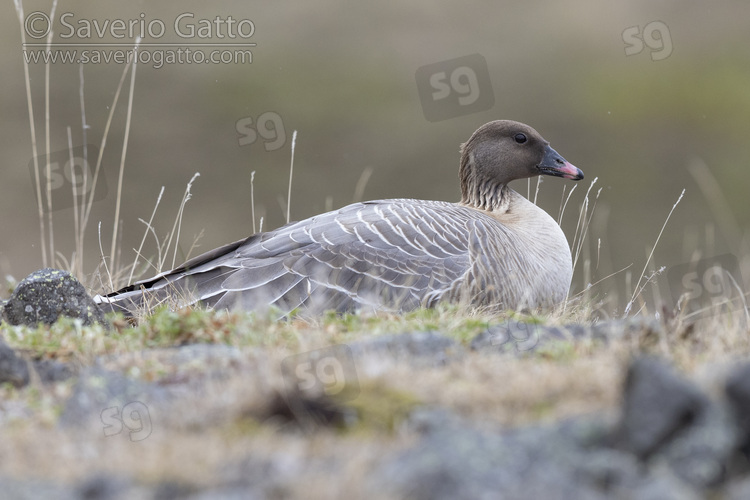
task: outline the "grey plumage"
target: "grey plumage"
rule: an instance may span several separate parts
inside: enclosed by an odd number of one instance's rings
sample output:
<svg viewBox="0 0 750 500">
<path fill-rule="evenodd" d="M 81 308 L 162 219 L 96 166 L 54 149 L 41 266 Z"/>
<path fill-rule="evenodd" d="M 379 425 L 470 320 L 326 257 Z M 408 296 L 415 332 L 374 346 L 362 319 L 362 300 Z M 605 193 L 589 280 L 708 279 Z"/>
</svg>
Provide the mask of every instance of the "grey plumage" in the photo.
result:
<svg viewBox="0 0 750 500">
<path fill-rule="evenodd" d="M 177 308 L 199 302 L 214 308 L 260 309 L 272 305 L 285 312 L 298 309 L 310 315 L 327 310 L 344 311 L 367 308 L 401 311 L 433 306 L 441 301 L 462 301 L 475 305 L 503 308 L 550 306 L 565 299 L 572 275 L 570 252 L 564 234 L 550 216 L 507 186 L 509 181 L 541 174 L 564 176 L 578 181 L 583 173 L 562 159 L 533 128 L 512 121 L 495 121 L 480 127 L 462 148 L 460 176 L 462 187 L 461 203 L 404 199 L 384 200 L 358 203 L 221 247 L 193 259 L 175 269 L 96 300 L 113 308 L 132 312 L 145 305 L 168 300 Z"/>
</svg>

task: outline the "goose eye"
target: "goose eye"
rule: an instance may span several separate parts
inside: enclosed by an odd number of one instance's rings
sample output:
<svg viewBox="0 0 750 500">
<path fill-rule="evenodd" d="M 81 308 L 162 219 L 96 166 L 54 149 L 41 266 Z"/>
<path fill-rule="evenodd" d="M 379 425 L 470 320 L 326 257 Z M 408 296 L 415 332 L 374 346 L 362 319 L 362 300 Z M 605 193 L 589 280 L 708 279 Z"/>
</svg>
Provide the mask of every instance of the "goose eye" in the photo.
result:
<svg viewBox="0 0 750 500">
<path fill-rule="evenodd" d="M 527 139 L 526 135 L 522 133 L 519 133 L 515 135 L 514 138 L 517 143 L 522 144 L 526 142 L 528 140 Z"/>
</svg>

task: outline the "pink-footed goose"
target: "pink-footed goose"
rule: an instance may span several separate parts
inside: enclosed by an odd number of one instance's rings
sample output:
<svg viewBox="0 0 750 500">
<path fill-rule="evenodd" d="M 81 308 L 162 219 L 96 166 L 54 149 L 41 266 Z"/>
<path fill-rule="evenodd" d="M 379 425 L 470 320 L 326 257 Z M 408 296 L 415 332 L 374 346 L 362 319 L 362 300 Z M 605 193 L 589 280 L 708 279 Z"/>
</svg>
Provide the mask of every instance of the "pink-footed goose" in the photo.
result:
<svg viewBox="0 0 750 500">
<path fill-rule="evenodd" d="M 571 254 L 565 235 L 552 217 L 508 186 L 510 181 L 546 174 L 574 180 L 583 179 L 583 172 L 562 158 L 536 130 L 519 122 L 500 120 L 482 125 L 461 148 L 459 177 L 463 199 L 458 203 L 404 199 L 380 200 L 354 204 L 217 248 L 193 259 L 174 269 L 94 300 L 106 307 L 131 313 L 164 300 L 177 307 L 198 303 L 215 308 L 261 309 L 273 304 L 285 313 L 296 309 L 309 315 L 328 310 L 349 311 L 367 307 L 399 311 L 432 306 L 443 300 L 499 309 L 533 308 L 551 306 L 565 300 L 572 278 Z"/>
</svg>

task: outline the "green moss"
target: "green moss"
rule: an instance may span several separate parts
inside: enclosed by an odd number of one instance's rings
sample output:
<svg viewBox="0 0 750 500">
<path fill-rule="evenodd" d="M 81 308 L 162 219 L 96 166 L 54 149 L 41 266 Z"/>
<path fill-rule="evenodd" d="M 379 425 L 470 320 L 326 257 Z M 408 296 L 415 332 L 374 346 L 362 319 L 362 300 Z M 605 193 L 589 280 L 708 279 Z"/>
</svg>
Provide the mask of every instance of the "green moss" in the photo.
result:
<svg viewBox="0 0 750 500">
<path fill-rule="evenodd" d="M 533 414 L 534 418 L 540 420 L 550 416 L 554 415 L 556 407 L 554 402 L 549 400 L 541 400 L 534 404 L 531 409 L 531 413 Z"/>
<path fill-rule="evenodd" d="M 190 308 L 172 312 L 163 306 L 134 327 L 121 316 L 114 315 L 110 317 L 113 328 L 108 330 L 99 325 L 85 326 L 78 320 L 62 318 L 54 324 L 35 327 L 0 325 L 0 333 L 12 347 L 29 351 L 37 358 L 78 359 L 82 361 L 104 354 L 116 354 L 152 348 L 170 347 L 198 343 L 225 344 L 237 347 L 278 347 L 297 351 L 300 345 L 309 345 L 308 339 L 312 337 L 327 344 L 347 343 L 368 336 L 433 330 L 465 344 L 493 324 L 498 324 L 510 318 L 535 323 L 549 323 L 551 319 L 518 315 L 491 315 L 467 311 L 452 305 L 442 305 L 434 309 L 423 309 L 401 314 L 328 314 L 316 320 L 290 319 L 278 320 L 279 312 L 256 313 L 217 311 Z"/>
<path fill-rule="evenodd" d="M 420 403 L 417 397 L 410 393 L 393 389 L 374 379 L 360 384 L 360 392 L 357 398 L 347 402 L 347 406 L 353 408 L 357 415 L 357 421 L 350 430 L 357 432 L 393 432 L 398 426 Z"/>
<path fill-rule="evenodd" d="M 435 308 L 429 309 L 420 309 L 400 314 L 348 314 L 342 315 L 328 314 L 321 319 L 321 328 L 334 332 L 334 338 L 339 342 L 345 342 L 359 338 L 365 335 L 380 335 L 419 331 L 437 331 L 460 342 L 466 343 L 478 334 L 486 329 L 492 324 L 501 322 L 507 319 L 508 315 L 486 314 L 474 311 L 469 311 L 457 305 L 442 304 Z M 518 319 L 529 320 L 524 316 L 518 315 Z M 538 318 L 531 318 L 532 321 L 544 321 Z"/>
<path fill-rule="evenodd" d="M 570 362 L 577 358 L 578 354 L 575 343 L 568 341 L 561 340 L 547 342 L 534 351 L 534 355 L 547 359 L 562 362 Z"/>
</svg>

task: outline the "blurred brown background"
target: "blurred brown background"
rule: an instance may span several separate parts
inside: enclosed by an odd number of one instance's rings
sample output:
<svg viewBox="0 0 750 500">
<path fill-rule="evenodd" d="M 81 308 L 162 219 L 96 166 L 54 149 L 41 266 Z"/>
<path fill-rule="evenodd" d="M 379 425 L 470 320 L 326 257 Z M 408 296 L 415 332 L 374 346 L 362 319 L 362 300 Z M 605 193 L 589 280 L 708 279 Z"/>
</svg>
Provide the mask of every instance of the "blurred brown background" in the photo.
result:
<svg viewBox="0 0 750 500">
<path fill-rule="evenodd" d="M 292 131 L 297 130 L 291 219 L 304 218 L 351 202 L 363 171 L 372 168 L 363 199 L 399 197 L 458 200 L 458 147 L 481 123 L 500 118 L 520 120 L 537 128 L 563 156 L 586 173 L 566 209 L 562 227 L 572 242 L 582 198 L 593 179 L 599 177 L 590 198 L 601 188 L 582 259 L 577 266 L 572 292 L 627 266 L 632 267 L 597 286 L 599 297 L 628 298 L 660 229 L 681 191 L 687 189 L 654 253 L 652 268 L 687 262 L 697 249 L 704 255 L 734 254 L 744 263 L 744 238 L 750 219 L 747 203 L 750 113 L 750 4 L 740 1 L 708 3 L 671 0 L 659 2 L 479 2 L 360 3 L 333 1 L 262 3 L 222 1 L 208 5 L 196 2 L 59 2 L 55 22 L 55 42 L 132 43 L 132 39 L 61 37 L 60 15 L 68 13 L 67 22 L 128 20 L 163 21 L 168 33 L 144 43 L 221 43 L 252 41 L 252 64 L 138 64 L 122 196 L 122 260 L 131 262 L 144 231 L 161 186 L 167 189 L 153 223 L 160 238 L 171 230 L 187 181 L 200 171 L 184 211 L 179 248 L 184 253 L 201 231 L 200 252 L 251 234 L 250 172 L 255 171 L 256 218 L 263 216 L 265 229 L 284 224 Z M 0 272 L 19 278 L 42 266 L 37 206 L 29 166 L 32 154 L 24 79 L 21 31 L 13 2 L 5 1 L 1 11 L 0 144 L 3 154 L 0 214 Z M 416 78 L 418 68 L 474 54 L 484 57 L 491 89 L 480 87 L 479 110 L 448 106 L 448 119 L 427 120 Z M 93 273 L 100 262 L 96 227 L 101 220 L 105 255 L 109 253 L 131 75 L 127 76 L 113 120 L 104 156 L 105 197 L 95 203 L 86 235 L 85 274 Z M 72 126 L 73 146 L 82 146 L 79 64 L 50 64 L 50 151 L 67 153 L 66 126 Z M 83 66 L 88 144 L 100 145 L 123 65 L 102 63 Z M 171 29 L 176 17 L 190 11 L 194 25 L 201 19 L 251 19 L 256 31 L 249 39 L 180 39 Z M 44 64 L 29 65 L 39 153 L 44 154 Z M 73 209 L 62 207 L 54 211 L 55 248 L 69 259 L 73 252 Z M 574 183 L 545 177 L 537 203 L 557 218 L 564 186 L 567 192 Z M 51 2 L 24 2 L 25 14 L 50 11 Z M 270 130 L 249 141 L 260 116 Z M 710 172 L 718 187 L 697 179 L 694 172 Z M 449 100 L 458 96 L 469 81 L 458 78 Z M 150 237 L 143 253 L 152 257 L 157 251 Z M 526 181 L 513 186 L 526 195 Z"/>
</svg>

